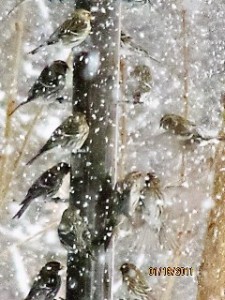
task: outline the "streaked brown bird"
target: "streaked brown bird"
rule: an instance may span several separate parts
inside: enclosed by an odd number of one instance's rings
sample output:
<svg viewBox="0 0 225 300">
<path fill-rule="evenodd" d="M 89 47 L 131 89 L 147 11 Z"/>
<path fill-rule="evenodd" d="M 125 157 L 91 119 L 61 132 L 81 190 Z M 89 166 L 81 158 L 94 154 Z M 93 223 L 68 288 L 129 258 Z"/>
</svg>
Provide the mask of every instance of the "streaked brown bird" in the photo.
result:
<svg viewBox="0 0 225 300">
<path fill-rule="evenodd" d="M 55 129 L 48 140 L 44 145 L 38 152 L 27 164 L 28 166 L 32 163 L 41 155 L 45 152 L 57 147 L 60 149 L 66 149 L 75 153 L 77 151 L 81 148 L 88 136 L 89 132 L 89 127 L 86 120 L 86 116 L 81 112 L 77 112 L 74 116 L 69 116 L 66 120 L 62 122 L 62 124 Z"/>
<path fill-rule="evenodd" d="M 142 218 L 146 221 L 152 230 L 159 235 L 159 240 L 161 243 L 160 233 L 162 229 L 163 225 L 163 214 L 165 205 L 164 202 L 164 197 L 162 191 L 160 179 L 152 172 L 148 172 L 145 178 L 145 185 L 141 192 L 140 202 L 142 214 Z"/>
<path fill-rule="evenodd" d="M 84 220 L 80 215 L 80 211 L 79 210 L 75 208 L 70 207 L 64 211 L 58 228 L 58 235 L 60 240 L 62 244 L 68 251 L 85 253 L 91 255 L 91 235 L 87 224 Z"/>
<path fill-rule="evenodd" d="M 132 217 L 139 202 L 141 190 L 141 186 L 142 176 L 141 172 L 137 171 L 134 171 L 127 174 L 124 179 L 118 182 L 117 183 L 115 187 L 117 199 L 117 210 L 118 214 L 122 214 L 129 218 L 129 219 Z"/>
<path fill-rule="evenodd" d="M 25 299 L 23 300 L 54 300 L 54 299 L 58 292 L 60 288 L 61 284 L 61 277 L 58 273 L 62 268 L 59 262 L 55 261 L 50 261 L 43 267 L 39 273 L 35 278 L 33 284 L 29 293 Z"/>
<path fill-rule="evenodd" d="M 195 141 L 207 140 L 205 141 L 212 139 L 211 137 L 203 137 L 198 131 L 196 127 L 195 123 L 192 122 L 179 115 L 173 114 L 166 114 L 161 118 L 160 123 L 160 127 L 164 128 L 168 133 L 178 136 L 181 140 L 186 141 L 190 141 L 197 142 Z"/>
<path fill-rule="evenodd" d="M 58 93 L 60 92 L 64 89 L 66 81 L 66 76 L 68 68 L 68 66 L 66 62 L 60 60 L 56 60 L 58 61 L 54 61 L 51 65 L 46 66 L 42 71 L 40 75 L 28 92 L 28 96 L 26 100 L 15 107 L 16 108 L 12 111 L 11 111 L 9 115 L 11 115 L 20 107 L 26 104 L 39 98 L 43 98 L 49 102 L 49 100 L 53 97 L 55 97 L 59 102 L 63 102 L 63 97 Z"/>
<path fill-rule="evenodd" d="M 67 175 L 70 170 L 70 166 L 66 163 L 62 162 L 45 171 L 36 181 L 35 179 L 35 181 L 29 189 L 24 200 L 22 201 L 20 205 L 22 206 L 20 209 L 13 218 L 20 218 L 21 216 L 25 211 L 33 200 L 39 197 L 49 198 L 53 198 L 54 196 L 59 190 L 63 182 L 64 177 Z"/>
<path fill-rule="evenodd" d="M 151 294 L 152 289 L 149 286 L 143 274 L 134 264 L 130 263 L 123 263 L 120 268 L 120 270 L 122 274 L 123 283 L 127 286 L 128 292 L 140 298 L 137 299 L 146 300 L 153 300 L 155 299 Z"/>
<path fill-rule="evenodd" d="M 91 14 L 89 11 L 82 9 L 76 9 L 72 14 L 70 18 L 63 22 L 63 24 L 56 29 L 45 42 L 30 52 L 30 54 L 34 54 L 41 48 L 45 46 L 55 44 L 59 42 L 61 42 L 65 45 L 70 45 L 71 43 L 71 48 L 72 48 L 79 45 L 86 39 L 89 34 L 91 30 Z"/>
<path fill-rule="evenodd" d="M 163 246 L 167 244 L 168 247 L 173 250 L 177 250 L 179 246 L 177 242 L 173 236 L 173 229 L 171 230 L 170 226 L 165 225 L 166 216 L 165 211 L 165 201 L 164 196 L 162 191 L 161 182 L 154 172 L 149 172 L 145 178 L 145 186 L 141 191 L 141 195 L 139 204 L 140 206 L 138 209 L 141 214 L 142 219 L 147 226 L 143 226 L 143 240 L 151 240 L 151 232 L 155 233 L 159 242 L 160 246 L 165 247 Z"/>
</svg>

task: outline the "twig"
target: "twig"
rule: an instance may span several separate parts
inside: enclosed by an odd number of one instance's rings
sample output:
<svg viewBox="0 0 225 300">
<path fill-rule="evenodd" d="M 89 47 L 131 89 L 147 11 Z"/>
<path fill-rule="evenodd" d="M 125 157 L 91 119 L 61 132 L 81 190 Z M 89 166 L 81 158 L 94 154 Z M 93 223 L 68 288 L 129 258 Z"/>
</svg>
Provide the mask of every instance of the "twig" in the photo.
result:
<svg viewBox="0 0 225 300">
<path fill-rule="evenodd" d="M 5 187 L 2 192 L 2 195 L 3 199 L 6 197 L 10 186 L 10 184 L 16 171 L 18 167 L 25 149 L 28 142 L 33 129 L 43 109 L 43 107 L 41 107 L 30 124 L 24 140 L 20 152 L 19 150 L 19 154 L 15 161 L 13 165 L 13 169 L 11 171 L 10 175 L 8 179 Z"/>
<path fill-rule="evenodd" d="M 6 123 L 4 135 L 5 143 L 4 148 L 6 149 L 7 146 L 9 142 L 9 138 L 11 133 L 11 117 L 10 119 L 9 114 L 11 107 L 12 103 L 12 99 L 16 99 L 17 92 L 18 76 L 19 68 L 21 61 L 22 46 L 22 42 L 24 31 L 23 23 L 24 17 L 24 8 L 20 11 L 19 18 L 18 16 L 19 21 L 15 23 L 16 34 L 16 38 L 15 43 L 17 46 L 15 50 L 14 59 L 12 70 L 12 74 L 13 78 L 12 77 L 13 86 L 11 94 L 8 98 L 6 112 Z M 6 167 L 8 164 L 9 158 L 7 154 L 6 153 L 2 159 L 0 171 L 0 187 L 1 185 L 0 196 L 1 202 L 0 206 L 2 206 L 4 201 L 3 200 L 2 196 L 5 184 L 6 181 L 7 183 L 7 175 L 11 173 L 10 172 L 6 172 Z M 11 168 L 7 168 L 8 171 Z"/>
<path fill-rule="evenodd" d="M 184 110 L 184 117 L 187 118 L 188 112 L 188 104 L 189 106 L 188 99 L 188 94 L 189 90 L 188 85 L 188 79 L 189 75 L 188 68 L 189 53 L 187 45 L 187 38 L 186 40 L 187 32 L 187 27 L 186 14 L 186 10 L 182 10 L 182 27 L 183 45 L 183 54 L 184 72 L 183 80 L 184 88 L 183 92 Z"/>
<path fill-rule="evenodd" d="M 188 57 L 189 53 L 187 45 L 187 41 L 186 37 L 187 33 L 186 11 L 187 10 L 182 9 L 181 11 L 182 19 L 182 27 L 183 47 L 183 63 L 184 67 L 183 78 L 183 94 L 184 116 L 187 120 L 188 114 L 189 103 L 188 100 L 188 75 L 189 77 L 188 68 Z M 180 177 L 181 181 L 184 181 L 185 173 L 185 150 L 182 150 L 182 159 L 180 171 Z"/>
<path fill-rule="evenodd" d="M 55 220 L 46 227 L 43 229 L 39 231 L 33 235 L 28 237 L 22 241 L 14 244 L 13 245 L 12 247 L 20 247 L 27 243 L 28 242 L 34 239 L 40 235 L 41 235 L 51 228 L 52 228 L 56 225 L 58 225 L 59 221 L 60 220 Z M 0 257 L 4 255 L 9 254 L 9 251 L 11 247 L 8 248 L 4 251 L 0 252 Z"/>
<path fill-rule="evenodd" d="M 17 4 L 13 6 L 13 7 L 6 15 L 7 17 L 12 14 L 13 11 L 20 5 L 27 0 L 20 0 Z"/>
<path fill-rule="evenodd" d="M 225 152 L 223 143 L 219 143 L 216 152 L 215 172 L 213 186 L 212 199 L 214 200 L 215 204 L 208 216 L 207 227 L 207 231 L 205 237 L 203 254 L 202 255 L 202 261 L 198 278 L 198 293 L 197 298 L 198 300 L 211 299 L 222 299 L 221 291 L 223 290 L 223 284 L 225 279 L 225 275 L 221 266 L 224 266 L 225 262 L 224 243 L 225 226 L 224 224 L 225 212 L 224 201 L 225 195 L 224 186 L 225 176 L 223 171 L 225 166 L 223 157 L 224 159 Z M 219 135 L 223 135 L 225 131 L 225 121 L 223 118 L 223 124 Z M 225 111 L 224 106 L 224 94 L 223 97 L 223 115 Z M 218 195 L 219 196 L 221 200 L 218 199 Z M 208 279 L 210 275 L 210 281 Z"/>
<path fill-rule="evenodd" d="M 118 169 L 118 179 L 122 179 L 124 175 L 124 171 L 126 160 L 126 153 L 127 137 L 127 133 L 126 118 L 127 120 L 126 102 L 124 101 L 126 97 L 126 63 L 124 58 L 120 58 L 120 71 L 121 91 L 121 95 L 122 99 L 121 106 L 121 115 L 119 128 L 120 140 L 120 153 L 118 163 L 119 168 Z"/>
</svg>

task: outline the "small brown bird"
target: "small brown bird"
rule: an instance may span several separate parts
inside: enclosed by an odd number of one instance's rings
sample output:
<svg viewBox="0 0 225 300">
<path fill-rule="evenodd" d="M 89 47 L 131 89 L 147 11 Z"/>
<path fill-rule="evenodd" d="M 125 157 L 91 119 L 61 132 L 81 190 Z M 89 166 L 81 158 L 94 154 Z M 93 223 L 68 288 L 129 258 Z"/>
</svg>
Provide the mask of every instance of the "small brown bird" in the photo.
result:
<svg viewBox="0 0 225 300">
<path fill-rule="evenodd" d="M 123 283 L 126 284 L 129 293 L 133 294 L 138 297 L 141 297 L 138 299 L 145 300 L 153 300 L 155 299 L 151 294 L 152 289 L 149 286 L 143 274 L 142 273 L 134 264 L 130 263 L 125 263 L 121 265 L 120 270 L 122 274 Z"/>
<path fill-rule="evenodd" d="M 34 282 L 29 293 L 25 299 L 23 300 L 54 300 L 54 298 L 57 294 L 60 288 L 61 284 L 61 278 L 59 274 L 58 275 L 59 272 L 62 268 L 59 262 L 55 261 L 50 261 L 42 268 L 39 274 L 35 277 Z"/>
<path fill-rule="evenodd" d="M 60 102 L 64 101 L 63 100 L 63 96 L 62 98 L 58 93 L 64 89 L 66 81 L 66 76 L 68 68 L 68 66 L 65 61 L 58 60 L 54 62 L 50 65 L 46 66 L 42 71 L 40 75 L 31 88 L 28 92 L 28 96 L 26 100 L 15 107 L 16 108 L 12 111 L 11 111 L 9 115 L 11 115 L 20 107 L 24 105 L 29 102 L 33 101 L 39 98 L 43 98 L 47 100 L 48 100 L 53 97 L 57 97 L 55 98 Z"/>
<path fill-rule="evenodd" d="M 151 232 L 154 232 L 156 235 L 160 245 L 163 247 L 166 243 L 171 250 L 177 250 L 179 246 L 172 234 L 170 226 L 165 225 L 166 216 L 165 211 L 165 202 L 160 180 L 153 172 L 148 172 L 145 181 L 145 185 L 141 192 L 140 202 L 139 203 L 140 207 L 138 208 L 141 213 L 142 220 L 144 221 L 147 226 L 143 226 L 143 240 L 151 240 Z"/>
<path fill-rule="evenodd" d="M 63 22 L 63 24 L 56 29 L 45 42 L 30 52 L 31 54 L 35 54 L 40 48 L 45 46 L 55 44 L 61 41 L 64 45 L 71 44 L 71 48 L 79 45 L 86 39 L 89 34 L 91 30 L 91 14 L 89 11 L 82 9 L 76 9 L 73 13 L 70 18 Z"/>
<path fill-rule="evenodd" d="M 124 215 L 130 219 L 132 217 L 139 202 L 140 195 L 141 191 L 141 187 L 142 175 L 139 171 L 134 171 L 127 174 L 124 179 L 116 183 L 115 189 L 117 194 L 117 211 L 119 215 L 123 214 Z"/>
<path fill-rule="evenodd" d="M 45 144 L 39 151 L 27 164 L 28 166 L 41 155 L 45 152 L 57 147 L 66 149 L 70 151 L 75 152 L 81 148 L 88 136 L 89 132 L 89 127 L 86 120 L 86 116 L 83 113 L 77 112 L 76 115 L 70 116 L 59 126 L 53 132 L 48 140 Z"/>
<path fill-rule="evenodd" d="M 130 74 L 131 78 L 135 79 L 135 88 L 132 94 L 133 94 L 133 98 L 134 102 L 132 103 L 136 104 L 141 103 L 140 99 L 143 94 L 150 92 L 151 88 L 151 85 L 152 77 L 150 68 L 147 65 L 141 64 L 137 65 L 136 65 L 134 69 Z"/>
<path fill-rule="evenodd" d="M 19 210 L 13 218 L 20 218 L 32 201 L 37 198 L 42 196 L 42 197 L 46 198 L 48 197 L 52 198 L 57 193 L 61 186 L 63 182 L 64 177 L 67 175 L 70 170 L 70 166 L 67 163 L 61 162 L 43 173 L 32 185 L 29 189 L 24 200 L 22 201 L 20 205 L 22 205 L 21 209 Z"/>
<path fill-rule="evenodd" d="M 166 114 L 161 118 L 160 123 L 160 127 L 162 127 L 169 133 L 178 136 L 181 140 L 186 141 L 191 141 L 195 142 L 197 141 L 206 140 L 206 141 L 211 139 L 213 138 L 207 137 L 203 137 L 198 131 L 195 124 L 181 116 L 174 114 Z"/>
<path fill-rule="evenodd" d="M 140 46 L 134 42 L 133 38 L 127 34 L 125 32 L 121 31 L 121 46 L 123 47 L 128 46 L 132 51 L 132 49 L 143 53 L 147 55 L 147 57 L 148 57 L 158 63 L 160 63 L 160 61 L 151 56 L 148 51 L 144 49 Z"/>
<path fill-rule="evenodd" d="M 163 225 L 163 219 L 164 203 L 164 199 L 161 187 L 160 179 L 153 173 L 149 172 L 146 177 L 145 180 L 145 185 L 143 189 L 141 191 L 140 203 L 142 214 L 142 218 L 147 222 L 151 229 L 159 235 L 159 240 L 161 243 L 161 239 L 160 235 Z"/>
<path fill-rule="evenodd" d="M 68 251 L 85 253 L 91 255 L 91 235 L 87 224 L 81 216 L 79 210 L 75 208 L 70 207 L 64 211 L 58 228 L 58 235 L 60 240 L 62 244 Z"/>
</svg>

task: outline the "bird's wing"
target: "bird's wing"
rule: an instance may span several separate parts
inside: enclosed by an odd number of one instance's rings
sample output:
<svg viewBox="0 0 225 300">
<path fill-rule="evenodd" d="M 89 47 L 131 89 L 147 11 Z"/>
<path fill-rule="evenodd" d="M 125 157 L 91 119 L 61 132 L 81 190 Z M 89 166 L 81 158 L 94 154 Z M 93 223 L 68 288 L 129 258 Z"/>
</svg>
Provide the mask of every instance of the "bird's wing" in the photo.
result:
<svg viewBox="0 0 225 300">
<path fill-rule="evenodd" d="M 47 42 L 47 44 L 50 44 L 58 42 L 61 39 L 72 34 L 74 35 L 78 35 L 78 33 L 86 28 L 87 26 L 85 22 L 82 22 L 76 18 L 72 18 L 65 21 L 62 25 L 57 28 L 49 38 Z"/>
<path fill-rule="evenodd" d="M 180 135 L 183 136 L 189 136 L 193 134 L 193 130 L 195 127 L 195 125 L 191 123 L 190 124 L 188 120 L 186 120 L 182 123 L 178 123 L 176 124 L 174 129 L 175 133 Z"/>
<path fill-rule="evenodd" d="M 48 96 L 48 94 L 52 94 L 58 91 L 61 87 L 59 84 L 60 79 L 55 72 L 51 68 L 47 67 L 45 67 L 38 79 L 35 82 L 31 88 L 28 93 L 28 98 L 29 100 L 33 99 L 33 100 L 38 97 L 44 96 Z"/>
<path fill-rule="evenodd" d="M 59 77 L 55 71 L 53 67 L 49 66 L 51 67 L 45 67 L 41 74 L 38 81 L 45 87 L 48 88 L 55 86 L 57 86 L 59 83 Z M 46 84 L 47 83 L 49 84 Z"/>
</svg>

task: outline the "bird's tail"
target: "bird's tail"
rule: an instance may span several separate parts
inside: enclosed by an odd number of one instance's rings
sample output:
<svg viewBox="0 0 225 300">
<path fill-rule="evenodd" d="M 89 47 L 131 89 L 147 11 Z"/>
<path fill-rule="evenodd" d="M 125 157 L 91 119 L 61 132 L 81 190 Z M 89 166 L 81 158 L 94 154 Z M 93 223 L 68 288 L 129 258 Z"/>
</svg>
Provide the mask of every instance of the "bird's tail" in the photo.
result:
<svg viewBox="0 0 225 300">
<path fill-rule="evenodd" d="M 171 232 L 171 229 L 168 230 L 164 223 L 163 223 L 160 229 L 159 234 L 159 241 L 160 245 L 169 249 L 176 253 L 180 250 L 180 246 L 178 242 L 175 237 L 173 232 Z"/>
<path fill-rule="evenodd" d="M 20 218 L 25 211 L 29 205 L 33 198 L 30 196 L 27 197 L 22 201 L 20 205 L 22 205 L 22 206 L 18 212 L 13 216 L 13 219 L 18 218 Z"/>
<path fill-rule="evenodd" d="M 33 55 L 38 52 L 40 48 L 44 47 L 46 44 L 47 43 L 44 43 L 40 45 L 31 51 L 27 53 L 30 54 L 32 54 Z"/>
<path fill-rule="evenodd" d="M 23 102 L 16 106 L 9 114 L 10 117 L 13 113 L 14 114 L 15 111 L 20 107 L 27 103 L 28 101 L 27 100 Z"/>
<path fill-rule="evenodd" d="M 31 165 L 42 153 L 42 151 L 43 153 L 42 148 L 33 158 L 26 163 L 26 165 Z"/>
<path fill-rule="evenodd" d="M 216 137 L 203 136 L 199 136 L 198 140 L 199 139 L 200 140 L 207 141 L 214 140 L 221 141 L 225 141 L 225 136 L 221 135 L 220 135 Z"/>
</svg>

